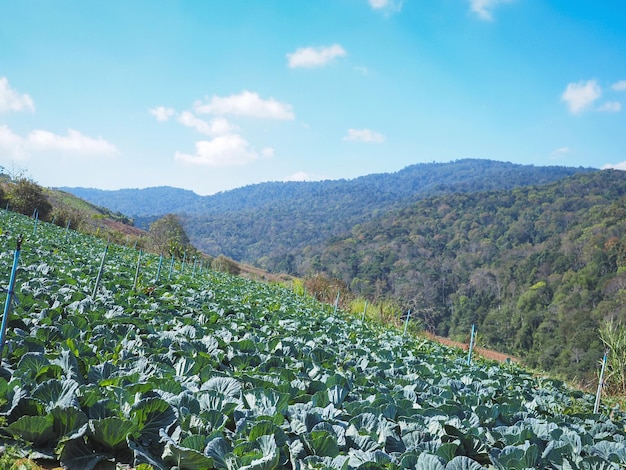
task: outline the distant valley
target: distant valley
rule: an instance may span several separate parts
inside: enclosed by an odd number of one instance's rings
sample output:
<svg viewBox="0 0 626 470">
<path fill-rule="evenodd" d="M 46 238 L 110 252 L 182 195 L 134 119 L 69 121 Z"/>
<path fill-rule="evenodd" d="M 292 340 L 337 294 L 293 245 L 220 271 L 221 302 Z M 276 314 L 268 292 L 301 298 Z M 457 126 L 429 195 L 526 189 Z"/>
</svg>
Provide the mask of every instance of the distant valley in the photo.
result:
<svg viewBox="0 0 626 470">
<path fill-rule="evenodd" d="M 474 159 L 415 165 L 393 174 L 370 175 L 352 180 L 299 183 L 263 183 L 205 197 L 172 188 L 152 188 L 141 190 L 102 191 L 74 188 L 65 189 L 89 201 L 145 221 L 168 212 L 178 213 L 194 245 L 212 256 L 220 254 L 272 271 L 305 276 L 318 273 L 340 280 L 352 294 L 371 299 L 390 299 L 413 312 L 413 318 L 433 333 L 465 341 L 472 324 L 477 325 L 481 345 L 519 356 L 532 366 L 579 380 L 591 379 L 604 349 L 597 330 L 607 320 L 626 322 L 626 184 L 626 172 L 564 167 L 537 167 Z"/>
<path fill-rule="evenodd" d="M 263 262 L 269 257 L 281 256 L 291 250 L 323 243 L 331 237 L 349 232 L 353 226 L 366 222 L 390 210 L 408 205 L 419 199 L 454 193 L 465 193 L 503 189 L 548 183 L 574 174 L 590 172 L 594 169 L 555 166 L 540 167 L 476 159 L 465 159 L 447 163 L 428 163 L 412 165 L 395 173 L 369 175 L 350 180 L 331 180 L 316 182 L 271 182 L 252 185 L 208 196 L 200 196 L 188 190 L 166 187 L 139 189 L 126 189 L 110 191 L 85 188 L 60 188 L 92 203 L 127 215 L 135 219 L 136 225 L 145 228 L 159 216 L 170 213 L 179 214 L 194 246 L 212 256 L 223 254 L 236 260 L 274 269 Z"/>
</svg>

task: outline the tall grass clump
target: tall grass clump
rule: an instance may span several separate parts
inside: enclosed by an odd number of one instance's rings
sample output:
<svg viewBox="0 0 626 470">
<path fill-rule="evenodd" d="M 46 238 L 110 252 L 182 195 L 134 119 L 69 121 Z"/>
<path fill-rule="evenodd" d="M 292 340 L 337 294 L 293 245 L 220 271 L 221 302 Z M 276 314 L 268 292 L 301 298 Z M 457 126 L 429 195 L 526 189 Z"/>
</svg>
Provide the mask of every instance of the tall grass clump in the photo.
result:
<svg viewBox="0 0 626 470">
<path fill-rule="evenodd" d="M 607 358 L 607 374 L 605 382 L 609 391 L 610 392 L 626 396 L 626 327 L 622 324 L 613 320 L 604 323 L 599 330 L 600 337 L 609 351 Z"/>
<path fill-rule="evenodd" d="M 349 312 L 361 319 L 365 310 L 365 320 L 377 322 L 383 325 L 398 328 L 402 327 L 403 323 L 403 317 L 406 313 L 400 304 L 392 300 L 386 299 L 371 301 L 359 297 L 352 300 L 349 307 Z"/>
</svg>

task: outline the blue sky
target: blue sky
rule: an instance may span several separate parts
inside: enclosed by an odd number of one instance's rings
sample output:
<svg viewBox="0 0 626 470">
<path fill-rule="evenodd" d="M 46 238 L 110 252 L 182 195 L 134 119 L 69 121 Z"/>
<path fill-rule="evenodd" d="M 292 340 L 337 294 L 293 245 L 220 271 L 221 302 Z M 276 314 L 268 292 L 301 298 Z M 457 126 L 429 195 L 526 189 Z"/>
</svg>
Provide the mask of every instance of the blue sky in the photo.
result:
<svg viewBox="0 0 626 470">
<path fill-rule="evenodd" d="M 530 164 L 626 168 L 626 4 L 615 2 L 520 0 L 291 0 L 120 1 L 0 0 L 0 164 L 12 173 L 23 171 L 44 186 L 78 186 L 111 189 L 169 185 L 207 194 L 265 181 L 308 180 L 351 178 L 371 173 L 396 171 L 413 163 L 481 158 Z"/>
</svg>

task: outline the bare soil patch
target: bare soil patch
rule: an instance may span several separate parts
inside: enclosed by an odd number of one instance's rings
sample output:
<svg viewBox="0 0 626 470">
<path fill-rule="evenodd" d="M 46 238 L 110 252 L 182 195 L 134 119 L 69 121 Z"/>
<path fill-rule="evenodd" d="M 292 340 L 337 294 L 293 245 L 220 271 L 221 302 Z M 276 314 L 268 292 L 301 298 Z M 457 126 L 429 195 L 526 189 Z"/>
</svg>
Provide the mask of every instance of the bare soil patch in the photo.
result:
<svg viewBox="0 0 626 470">
<path fill-rule="evenodd" d="M 475 347 L 473 352 L 486 359 L 501 362 L 505 362 L 509 360 L 520 364 L 521 360 L 511 355 L 488 349 L 477 347 Z M 446 346 L 455 347 L 468 351 L 469 347 L 469 344 L 462 343 L 426 332 L 423 334 L 429 339 L 440 343 Z"/>
</svg>

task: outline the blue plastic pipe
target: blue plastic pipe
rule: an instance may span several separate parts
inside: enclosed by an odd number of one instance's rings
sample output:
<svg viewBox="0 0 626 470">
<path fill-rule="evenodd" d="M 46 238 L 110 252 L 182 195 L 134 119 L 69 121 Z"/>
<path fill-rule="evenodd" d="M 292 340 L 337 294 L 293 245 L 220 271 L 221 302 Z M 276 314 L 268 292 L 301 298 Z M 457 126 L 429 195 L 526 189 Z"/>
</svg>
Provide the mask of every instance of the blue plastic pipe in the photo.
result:
<svg viewBox="0 0 626 470">
<path fill-rule="evenodd" d="M 8 293 L 7 295 L 2 322 L 0 329 L 0 360 L 1 362 L 6 339 L 6 330 L 7 330 L 9 314 L 12 301 L 13 301 L 14 289 L 15 284 L 20 252 L 21 250 L 22 236 L 19 236 L 17 240 L 15 253 L 14 254 L 14 261 L 10 277 Z"/>
<path fill-rule="evenodd" d="M 142 252 L 140 249 L 139 252 L 137 262 L 136 269 L 133 286 L 132 290 L 135 291 L 137 286 L 139 274 L 140 272 L 141 262 Z"/>
<path fill-rule="evenodd" d="M 601 371 L 599 379 L 594 408 L 594 414 L 597 414 L 599 411 L 600 404 L 603 386 L 604 384 L 604 376 L 607 362 L 608 348 L 604 354 Z"/>
<path fill-rule="evenodd" d="M 36 235 L 37 231 L 38 222 L 39 220 L 38 216 L 39 214 L 37 209 L 35 209 L 33 215 L 34 220 L 35 218 L 34 226 L 33 235 Z"/>
<path fill-rule="evenodd" d="M 104 269 L 106 256 L 107 254 L 109 245 L 107 244 L 104 251 L 101 261 L 100 267 L 98 272 L 93 291 L 92 296 L 94 300 L 99 286 Z"/>
<path fill-rule="evenodd" d="M 469 349 L 467 363 L 469 365 L 471 365 L 472 357 L 473 350 L 475 341 L 475 324 L 473 324 L 472 327 L 471 331 L 471 335 Z"/>
<path fill-rule="evenodd" d="M 174 265 L 175 257 L 176 256 L 172 255 L 168 277 L 168 280 L 172 279 L 171 278 Z"/>
<path fill-rule="evenodd" d="M 405 322 L 403 334 L 404 337 L 406 334 L 409 322 L 411 313 L 411 311 L 409 308 Z"/>
<path fill-rule="evenodd" d="M 156 275 L 155 282 L 158 282 L 160 275 L 161 270 L 163 261 L 163 256 L 161 253 L 159 260 L 159 262 Z"/>
</svg>

